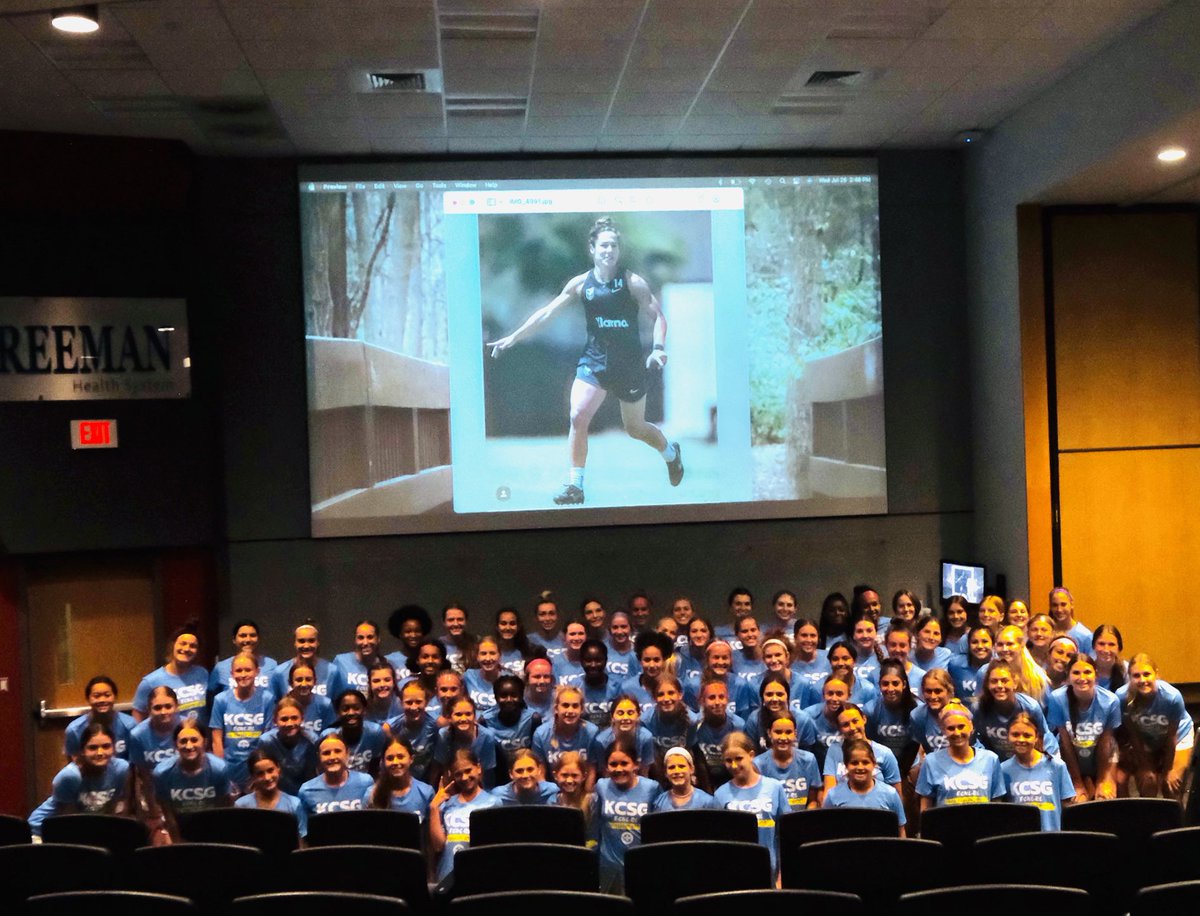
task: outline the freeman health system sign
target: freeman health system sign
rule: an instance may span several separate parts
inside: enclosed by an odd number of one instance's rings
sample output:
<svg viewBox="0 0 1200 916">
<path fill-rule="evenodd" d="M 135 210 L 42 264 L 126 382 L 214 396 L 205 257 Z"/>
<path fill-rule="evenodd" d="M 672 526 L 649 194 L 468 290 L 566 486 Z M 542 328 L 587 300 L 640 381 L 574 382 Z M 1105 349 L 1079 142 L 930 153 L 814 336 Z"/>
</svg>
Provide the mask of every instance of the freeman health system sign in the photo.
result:
<svg viewBox="0 0 1200 916">
<path fill-rule="evenodd" d="M 75 400 L 103 400 L 184 398 L 190 396 L 190 362 L 185 299 L 64 298 L 40 297 L 0 298 L 0 401 Z"/>
</svg>

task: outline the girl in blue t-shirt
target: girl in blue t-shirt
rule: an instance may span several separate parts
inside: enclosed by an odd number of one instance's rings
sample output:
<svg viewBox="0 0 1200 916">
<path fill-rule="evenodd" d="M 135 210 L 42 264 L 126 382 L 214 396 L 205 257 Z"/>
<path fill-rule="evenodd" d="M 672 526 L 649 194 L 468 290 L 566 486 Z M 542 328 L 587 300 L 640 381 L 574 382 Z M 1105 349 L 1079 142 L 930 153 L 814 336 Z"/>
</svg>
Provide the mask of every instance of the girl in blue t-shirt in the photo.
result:
<svg viewBox="0 0 1200 916">
<path fill-rule="evenodd" d="M 531 654 L 529 639 L 521 623 L 518 612 L 512 608 L 502 608 L 496 613 L 495 623 L 497 640 L 500 651 L 501 666 L 504 673 L 519 677 L 524 673 L 524 664 Z"/>
<path fill-rule="evenodd" d="M 80 737 L 81 747 L 76 761 L 67 765 L 54 778 L 51 796 L 30 814 L 29 823 L 34 836 L 40 836 L 42 825 L 46 817 L 70 813 L 97 813 L 123 815 L 128 813 L 131 794 L 131 768 L 129 763 L 115 756 L 115 738 L 112 729 L 106 723 L 94 722 L 85 728 Z"/>
<path fill-rule="evenodd" d="M 211 721 L 212 752 L 226 761 L 229 777 L 241 793 L 249 790 L 250 778 L 247 760 L 265 731 L 270 728 L 275 705 L 274 697 L 266 690 L 255 687 L 259 669 L 256 657 L 250 654 L 240 654 L 232 660 L 230 672 L 235 686 L 219 694 L 213 701 Z"/>
<path fill-rule="evenodd" d="M 1155 797 L 1161 792 L 1166 797 L 1177 798 L 1181 791 L 1191 753 L 1192 735 L 1185 736 L 1190 740 L 1180 742 L 1187 713 L 1182 696 L 1176 688 L 1158 678 L 1156 666 L 1147 654 L 1139 653 L 1130 660 L 1128 667 L 1129 682 L 1115 694 L 1121 702 L 1123 739 L 1120 750 L 1118 780 L 1119 791 L 1123 790 L 1130 778 L 1134 779 L 1141 797 Z"/>
<path fill-rule="evenodd" d="M 745 731 L 760 753 L 771 750 L 770 725 L 778 716 L 789 713 L 789 701 L 790 685 L 786 676 L 780 673 L 767 673 L 758 685 L 759 706 L 746 720 Z M 797 730 L 797 740 L 800 746 L 810 748 L 817 740 L 816 728 L 806 713 L 796 710 L 792 718 Z"/>
<path fill-rule="evenodd" d="M 427 697 L 424 687 L 414 679 L 403 686 L 401 693 L 402 714 L 388 721 L 388 728 L 392 737 L 400 737 L 406 740 L 412 749 L 414 759 L 411 766 L 415 778 L 433 785 L 428 776 L 431 770 L 438 732 L 436 717 L 426 711 Z"/>
<path fill-rule="evenodd" d="M 318 744 L 318 755 L 320 774 L 301 786 L 298 795 L 309 819 L 316 815 L 338 811 L 359 810 L 363 807 L 363 798 L 373 783 L 369 775 L 349 768 L 349 750 L 341 736 L 335 732 L 329 732 L 321 738 Z"/>
<path fill-rule="evenodd" d="M 920 618 L 913 626 L 915 648 L 912 654 L 912 662 L 925 671 L 939 668 L 946 669 L 954 653 L 943 645 L 941 622 L 935 614 L 930 613 Z"/>
<path fill-rule="evenodd" d="M 508 783 L 495 789 L 491 793 L 505 805 L 543 805 L 554 804 L 558 794 L 558 787 L 553 783 L 542 778 L 545 771 L 544 763 L 531 750 L 526 748 L 516 751 L 511 758 L 511 763 L 508 769 Z"/>
<path fill-rule="evenodd" d="M 1128 681 L 1127 666 L 1120 656 L 1123 649 L 1123 638 L 1119 629 L 1114 625 L 1100 624 L 1093 633 L 1093 657 L 1096 665 L 1097 685 L 1114 693 Z"/>
<path fill-rule="evenodd" d="M 477 719 L 477 711 L 473 702 L 469 697 L 463 696 L 457 700 L 449 710 L 450 724 L 439 731 L 434 753 L 435 764 L 432 779 L 440 784 L 443 774 L 447 773 L 455 752 L 461 749 L 471 749 L 482 769 L 481 784 L 487 790 L 497 783 L 497 758 L 495 738 L 488 729 L 479 725 Z"/>
<path fill-rule="evenodd" d="M 783 712 L 774 719 L 767 731 L 771 749 L 760 754 L 754 760 L 754 765 L 761 774 L 778 780 L 783 784 L 790 808 L 796 810 L 819 807 L 823 794 L 822 782 L 815 755 L 796 746 L 797 738 L 796 724 L 792 712 Z"/>
<path fill-rule="evenodd" d="M 532 746 L 533 733 L 540 721 L 533 712 L 526 707 L 523 699 L 524 687 L 522 680 L 517 676 L 506 674 L 499 676 L 494 686 L 495 704 L 479 717 L 480 724 L 490 730 L 495 739 L 497 748 L 497 775 L 507 772 L 516 753 Z"/>
<path fill-rule="evenodd" d="M 154 771 L 153 778 L 156 798 L 162 809 L 165 830 L 174 842 L 180 840 L 178 821 L 179 816 L 211 808 L 227 807 L 232 804 L 236 791 L 228 777 L 225 762 L 207 751 L 207 728 L 188 718 L 175 729 L 176 755 L 162 762 Z"/>
<path fill-rule="evenodd" d="M 1076 794 L 1083 800 L 1116 798 L 1116 781 L 1112 773 L 1116 731 L 1121 725 L 1120 703 L 1115 694 L 1097 685 L 1097 672 L 1093 660 L 1086 655 L 1077 654 L 1068 667 L 1068 683 L 1052 692 L 1048 697 L 1047 726 L 1058 734 L 1062 758 L 1070 773 Z"/>
<path fill-rule="evenodd" d="M 1061 814 L 1063 805 L 1069 803 L 1077 796 L 1066 766 L 1061 760 L 1047 755 L 1040 750 L 1041 736 L 1040 726 L 1032 716 L 1025 712 L 1019 712 L 1012 719 L 1007 730 L 1013 749 L 1013 756 L 1000 765 L 1008 800 L 1013 803 L 1031 805 L 1039 809 L 1042 831 L 1056 831 L 1061 829 Z"/>
<path fill-rule="evenodd" d="M 655 763 L 661 768 L 662 755 L 671 747 L 687 747 L 693 743 L 699 716 L 691 712 L 683 701 L 682 684 L 673 674 L 665 673 L 659 679 L 656 695 L 656 707 L 646 721 L 646 729 L 651 734 L 655 749 Z"/>
<path fill-rule="evenodd" d="M 170 654 L 165 664 L 144 677 L 138 686 L 133 699 L 133 718 L 139 722 L 147 718 L 150 691 L 156 686 L 171 686 L 176 693 L 180 715 L 184 718 L 194 717 L 200 725 L 207 725 L 207 691 L 209 676 L 206 669 L 195 663 L 200 647 L 197 626 L 189 624 L 178 629 L 172 634 Z"/>
<path fill-rule="evenodd" d="M 592 752 L 593 742 L 599 730 L 591 723 L 582 719 L 583 695 L 580 689 L 572 687 L 559 687 L 555 696 L 553 720 L 544 723 L 535 730 L 532 745 L 534 752 L 553 767 L 560 756 L 567 751 L 578 751 L 585 762 L 590 762 L 589 756 Z"/>
<path fill-rule="evenodd" d="M 791 663 L 792 681 L 792 695 L 802 701 L 809 695 L 818 693 L 825 679 L 832 671 L 827 655 L 819 650 L 822 645 L 818 623 L 805 617 L 796 620 L 793 628 L 794 646 Z"/>
<path fill-rule="evenodd" d="M 825 794 L 823 804 L 824 808 L 847 807 L 875 809 L 892 811 L 897 817 L 900 838 L 905 837 L 906 814 L 899 794 L 890 786 L 876 779 L 877 762 L 871 743 L 865 739 L 851 738 L 843 743 L 846 777 Z"/>
<path fill-rule="evenodd" d="M 949 702 L 956 700 L 955 688 L 949 673 L 942 668 L 926 672 L 922 680 L 922 692 L 924 704 L 914 709 L 911 719 L 912 737 L 921 747 L 926 756 L 938 750 L 948 747 L 948 742 L 940 724 L 940 714 Z M 969 708 L 960 698 L 958 702 Z"/>
<path fill-rule="evenodd" d="M 337 654 L 331 664 L 333 670 L 330 691 L 335 695 L 349 689 L 356 689 L 365 696 L 369 693 L 369 668 L 375 661 L 381 659 L 379 652 L 379 629 L 377 624 L 370 620 L 361 620 L 356 624 L 354 638 L 355 650 Z"/>
<path fill-rule="evenodd" d="M 476 647 L 474 663 L 464 672 L 464 687 L 478 710 L 487 710 L 495 705 L 495 684 L 504 671 L 501 664 L 501 652 L 498 640 L 492 636 L 484 636 L 479 639 Z"/>
<path fill-rule="evenodd" d="M 332 702 L 328 697 L 315 693 L 317 678 L 316 669 L 309 661 L 295 660 L 288 671 L 289 696 L 293 697 L 300 705 L 303 713 L 303 727 L 315 734 L 319 734 L 331 727 L 336 717 Z"/>
<path fill-rule="evenodd" d="M 969 628 L 969 611 L 967 599 L 960 595 L 956 595 L 949 598 L 943 606 L 943 645 L 955 655 L 965 655 L 968 650 Z"/>
<path fill-rule="evenodd" d="M 650 812 L 661 791 L 658 785 L 647 777 L 639 776 L 637 750 L 632 742 L 622 737 L 611 747 L 605 760 L 606 777 L 596 782 L 593 798 L 594 811 L 591 826 L 599 847 L 600 887 L 602 892 L 620 894 L 624 891 L 624 864 L 626 850 L 641 844 L 640 826 L 642 817 Z"/>
<path fill-rule="evenodd" d="M 279 785 L 281 773 L 280 762 L 272 752 L 261 747 L 257 747 L 248 754 L 247 765 L 253 791 L 238 798 L 234 803 L 235 807 L 283 811 L 297 818 L 297 829 L 300 837 L 307 836 L 307 817 L 298 797 L 281 791 Z"/>
<path fill-rule="evenodd" d="M 368 667 L 367 677 L 368 683 L 366 719 L 382 726 L 395 717 L 401 714 L 401 706 L 396 687 L 396 673 L 391 664 L 385 658 L 376 658 Z"/>
<path fill-rule="evenodd" d="M 772 874 L 776 874 L 778 868 L 777 841 L 777 819 L 790 812 L 790 807 L 784 787 L 780 781 L 760 774 L 754 763 L 755 749 L 749 738 L 740 733 L 732 733 L 723 742 L 723 756 L 731 780 L 717 789 L 714 798 L 718 808 L 751 812 L 757 816 L 759 843 L 769 849 Z"/>
<path fill-rule="evenodd" d="M 879 644 L 877 622 L 865 616 L 854 623 L 852 635 L 856 656 L 854 667 L 854 674 L 857 679 L 874 682 L 883 654 Z"/>
<path fill-rule="evenodd" d="M 960 655 L 956 655 L 948 665 L 948 670 L 954 685 L 954 694 L 972 709 L 976 707 L 980 690 L 987 667 L 994 658 L 994 637 L 988 627 L 976 627 L 970 630 L 967 639 L 967 653 Z"/>
<path fill-rule="evenodd" d="M 333 728 L 345 741 L 349 756 L 349 765 L 352 770 L 368 774 L 377 772 L 381 756 L 388 740 L 384 727 L 364 719 L 367 702 L 365 696 L 356 689 L 346 689 L 335 697 L 335 706 L 338 716 Z"/>
<path fill-rule="evenodd" d="M 1017 691 L 1017 679 L 1011 666 L 997 659 L 989 665 L 985 678 L 984 690 L 980 697 L 978 709 L 974 716 L 974 725 L 978 732 L 982 744 L 1003 760 L 1011 756 L 1013 752 L 1008 736 L 1008 726 L 1013 717 L 1020 711 L 1028 712 L 1038 723 L 1040 732 L 1045 735 L 1044 744 L 1046 751 L 1051 754 L 1057 754 L 1059 749 L 1055 736 L 1046 732 L 1045 720 L 1040 705 L 1031 697 Z"/>
<path fill-rule="evenodd" d="M 590 825 L 593 814 L 592 797 L 587 784 L 589 768 L 586 762 L 578 752 L 570 751 L 562 754 L 551 770 L 558 792 L 552 804 L 577 809 L 583 814 L 586 824 Z M 589 825 L 587 831 L 589 848 L 595 848 L 596 842 Z"/>
<path fill-rule="evenodd" d="M 841 736 L 838 726 L 838 716 L 844 704 L 849 702 L 850 688 L 846 681 L 836 675 L 832 675 L 827 678 L 823 687 L 823 702 L 806 708 L 802 711 L 814 724 L 817 739 L 812 746 L 819 764 L 823 765 L 828 747 Z"/>
<path fill-rule="evenodd" d="M 274 711 L 274 727 L 263 734 L 258 743 L 258 748 L 269 752 L 280 764 L 279 788 L 286 794 L 297 796 L 301 785 L 316 775 L 318 758 L 317 749 L 317 736 L 303 727 L 303 711 L 298 701 L 293 697 L 288 696 L 279 701 Z"/>
<path fill-rule="evenodd" d="M 693 755 L 684 747 L 672 747 L 665 752 L 663 760 L 665 791 L 658 796 L 653 806 L 654 812 L 707 809 L 716 807 L 713 796 L 696 786 L 696 770 Z"/>
<path fill-rule="evenodd" d="M 922 811 L 935 807 L 989 802 L 1005 794 L 999 759 L 992 751 L 973 747 L 974 732 L 971 714 L 960 702 L 949 703 L 942 709 L 939 720 L 947 741 L 947 747 L 927 755 L 921 769 L 916 788 Z"/>
<path fill-rule="evenodd" d="M 437 857 L 435 875 L 437 882 L 444 882 L 453 870 L 453 860 L 456 852 L 470 846 L 470 815 L 473 810 L 500 806 L 500 800 L 483 790 L 481 783 L 482 773 L 478 757 L 469 749 L 456 749 L 449 761 L 448 778 L 442 781 L 430 804 L 429 819 L 430 848 L 433 855 Z"/>
<path fill-rule="evenodd" d="M 81 736 L 88 725 L 98 722 L 106 725 L 113 731 L 115 756 L 129 761 L 128 740 L 131 733 L 138 723 L 134 718 L 125 713 L 116 711 L 117 687 L 113 679 L 105 675 L 98 675 L 90 679 L 85 687 L 85 698 L 91 710 L 71 721 L 66 728 L 64 739 L 64 747 L 67 760 L 72 762 L 81 749 Z"/>
<path fill-rule="evenodd" d="M 382 766 L 376 783 L 364 794 L 363 807 L 415 813 L 423 824 L 427 820 L 434 791 L 430 785 L 413 777 L 412 766 L 414 755 L 412 746 L 403 737 L 393 737 L 384 750 Z"/>
</svg>

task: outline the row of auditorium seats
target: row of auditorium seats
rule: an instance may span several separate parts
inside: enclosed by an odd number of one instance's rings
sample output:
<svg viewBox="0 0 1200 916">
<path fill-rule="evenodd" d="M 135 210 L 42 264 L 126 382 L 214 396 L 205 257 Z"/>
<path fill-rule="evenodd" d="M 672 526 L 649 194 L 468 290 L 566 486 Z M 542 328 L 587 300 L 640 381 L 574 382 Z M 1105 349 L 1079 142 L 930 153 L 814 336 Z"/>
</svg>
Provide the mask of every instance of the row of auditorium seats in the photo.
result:
<svg viewBox="0 0 1200 916">
<path fill-rule="evenodd" d="M 924 891 L 901 896 L 891 912 L 896 916 L 926 916 L 931 912 L 976 912 L 985 900 L 987 912 L 1043 912 L 1063 916 L 1092 916 L 1096 911 L 1088 894 L 1076 889 L 1015 884 L 995 884 Z M 842 916 L 864 916 L 872 910 L 854 894 L 784 889 L 738 891 L 696 895 L 677 899 L 668 910 L 654 911 L 663 916 L 727 916 L 731 912 L 835 912 Z M 449 905 L 448 916 L 493 916 L 497 913 L 543 907 L 577 916 L 636 916 L 642 912 L 633 900 L 595 893 L 562 891 L 517 891 L 455 898 Z M 349 893 L 288 892 L 240 897 L 222 911 L 230 916 L 254 916 L 265 911 L 285 912 L 292 916 L 328 916 L 329 912 L 368 911 L 375 916 L 403 916 L 414 911 L 404 901 L 371 894 Z M 79 891 L 43 895 L 28 900 L 22 910 L 28 916 L 53 916 L 90 907 L 108 908 L 125 916 L 203 916 L 203 911 L 187 897 L 131 891 Z M 1200 880 L 1142 889 L 1132 903 L 1128 916 L 1156 916 L 1193 911 L 1200 905 Z"/>
</svg>

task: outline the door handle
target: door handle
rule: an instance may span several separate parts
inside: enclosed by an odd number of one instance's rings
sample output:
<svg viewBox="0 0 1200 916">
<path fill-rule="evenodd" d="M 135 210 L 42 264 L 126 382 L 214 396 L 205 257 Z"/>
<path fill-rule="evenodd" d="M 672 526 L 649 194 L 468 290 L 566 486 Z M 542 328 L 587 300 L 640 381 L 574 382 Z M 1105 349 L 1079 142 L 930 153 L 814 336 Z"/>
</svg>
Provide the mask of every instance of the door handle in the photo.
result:
<svg viewBox="0 0 1200 916">
<path fill-rule="evenodd" d="M 41 722 L 65 719 L 72 719 L 90 712 L 91 706 L 64 707 L 58 708 L 50 707 L 45 699 L 39 700 L 38 717 Z M 114 711 L 129 712 L 133 709 L 132 702 L 114 704 Z"/>
</svg>

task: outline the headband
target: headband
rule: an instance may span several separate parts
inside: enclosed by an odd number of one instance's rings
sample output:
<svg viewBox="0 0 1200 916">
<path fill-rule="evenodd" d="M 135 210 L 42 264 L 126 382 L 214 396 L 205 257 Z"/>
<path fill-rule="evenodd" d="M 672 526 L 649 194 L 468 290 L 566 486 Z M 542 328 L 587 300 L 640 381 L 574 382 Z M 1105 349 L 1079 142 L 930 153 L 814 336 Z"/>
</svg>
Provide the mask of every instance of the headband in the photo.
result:
<svg viewBox="0 0 1200 916">
<path fill-rule="evenodd" d="M 695 766 L 692 754 L 686 748 L 677 746 L 669 749 L 664 755 L 664 762 L 672 756 L 680 756 L 686 759 L 689 765 L 693 767 Z"/>
<path fill-rule="evenodd" d="M 547 660 L 539 658 L 530 660 L 525 667 L 528 674 L 539 673 L 552 673 L 552 664 Z"/>
<path fill-rule="evenodd" d="M 766 648 L 770 645 L 775 644 L 781 646 L 790 656 L 790 650 L 786 643 L 781 638 L 772 637 L 763 642 L 759 648 L 760 654 L 764 653 Z"/>
</svg>

